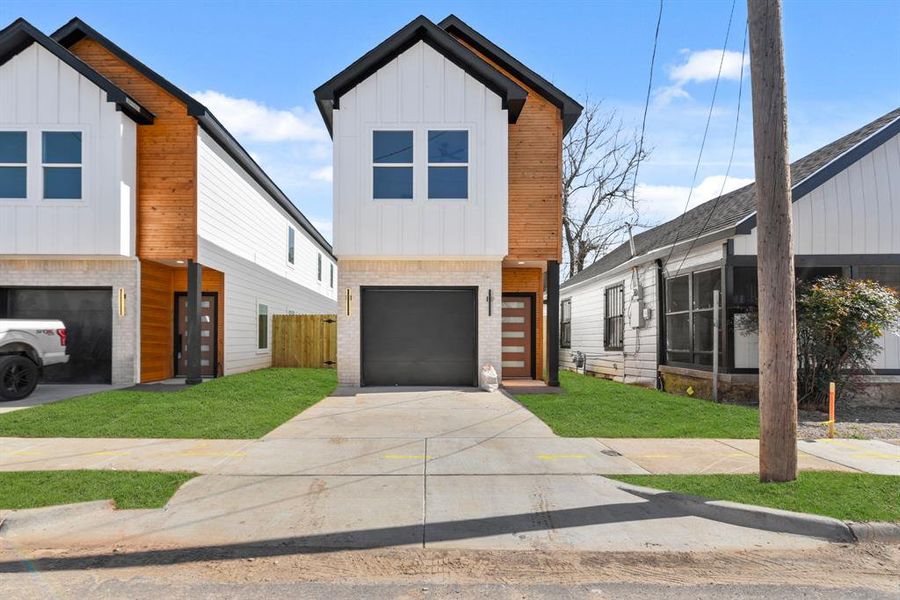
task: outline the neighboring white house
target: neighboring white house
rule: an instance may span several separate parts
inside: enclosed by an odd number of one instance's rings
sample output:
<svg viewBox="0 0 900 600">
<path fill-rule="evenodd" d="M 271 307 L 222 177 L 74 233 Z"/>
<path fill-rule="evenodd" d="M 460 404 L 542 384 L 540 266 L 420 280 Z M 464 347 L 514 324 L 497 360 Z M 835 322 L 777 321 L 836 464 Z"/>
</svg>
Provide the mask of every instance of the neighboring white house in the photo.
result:
<svg viewBox="0 0 900 600">
<path fill-rule="evenodd" d="M 721 296 L 720 393 L 725 399 L 748 400 L 755 398 L 758 351 L 756 337 L 735 326 L 756 303 L 756 256 L 755 187 L 754 183 L 693 208 L 681 217 L 634 236 L 635 255 L 626 242 L 561 285 L 561 367 L 575 369 L 575 353 L 582 353 L 586 371 L 621 380 L 681 392 L 690 387 L 702 397 L 710 395 L 713 351 L 713 290 Z M 873 280 L 900 289 L 900 108 L 880 118 L 791 164 L 796 276 L 806 280 L 831 274 Z M 900 383 L 900 335 L 888 332 L 881 341 L 883 350 L 871 366 L 874 372 L 867 380 L 882 387 L 873 396 L 896 393 Z"/>
<path fill-rule="evenodd" d="M 337 266 L 328 243 L 206 108 L 83 22 L 75 18 L 49 38 L 21 18 L 0 31 L 0 317 L 60 318 L 67 324 L 70 362 L 46 371 L 45 379 L 62 382 L 108 382 L 121 384 L 183 376 L 188 367 L 187 337 L 192 323 L 200 323 L 197 361 L 203 376 L 217 376 L 271 365 L 271 316 L 282 313 L 335 313 Z M 186 299 L 192 277 L 202 295 L 195 313 Z"/>
</svg>

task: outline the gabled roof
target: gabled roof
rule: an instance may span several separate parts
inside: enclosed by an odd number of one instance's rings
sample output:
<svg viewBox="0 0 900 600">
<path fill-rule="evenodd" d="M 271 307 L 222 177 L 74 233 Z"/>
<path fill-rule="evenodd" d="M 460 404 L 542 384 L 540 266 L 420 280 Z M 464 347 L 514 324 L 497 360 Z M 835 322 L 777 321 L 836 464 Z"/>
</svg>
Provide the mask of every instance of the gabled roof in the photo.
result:
<svg viewBox="0 0 900 600">
<path fill-rule="evenodd" d="M 334 259 L 332 247 L 319 232 L 271 179 L 240 144 L 205 106 L 104 36 L 76 16 L 53 34 L 52 38 L 67 49 L 85 37 L 91 39 L 186 105 L 186 113 L 196 119 L 203 130 L 225 149 L 228 153 L 291 217 L 304 230 Z"/>
<path fill-rule="evenodd" d="M 527 97 L 527 91 L 507 77 L 424 16 L 419 16 L 315 90 L 316 103 L 328 129 L 332 133 L 333 116 L 332 111 L 339 108 L 341 96 L 421 40 L 501 97 L 503 108 L 507 110 L 509 123 L 515 123 Z"/>
<path fill-rule="evenodd" d="M 461 39 L 530 87 L 560 109 L 563 121 L 563 131 L 564 135 L 572 128 L 583 110 L 583 106 L 511 55 L 475 30 L 455 15 L 451 14 L 439 23 L 438 26 Z"/>
<path fill-rule="evenodd" d="M 106 92 L 108 101 L 115 104 L 116 108 L 140 124 L 151 124 L 154 119 L 154 114 L 114 84 L 55 41 L 41 32 L 24 19 L 18 18 L 0 32 L 0 65 L 4 64 L 35 42 L 40 45 L 74 70 Z"/>
<path fill-rule="evenodd" d="M 755 182 L 699 205 L 682 216 L 634 236 L 635 257 L 663 248 L 667 249 L 674 243 L 689 242 L 695 238 L 703 237 L 704 243 L 750 232 L 755 225 L 756 205 L 756 191 Z M 792 201 L 795 202 L 863 157 L 900 132 L 900 107 L 790 164 L 792 187 Z M 562 284 L 563 289 L 605 273 L 632 259 L 627 241 Z"/>
</svg>

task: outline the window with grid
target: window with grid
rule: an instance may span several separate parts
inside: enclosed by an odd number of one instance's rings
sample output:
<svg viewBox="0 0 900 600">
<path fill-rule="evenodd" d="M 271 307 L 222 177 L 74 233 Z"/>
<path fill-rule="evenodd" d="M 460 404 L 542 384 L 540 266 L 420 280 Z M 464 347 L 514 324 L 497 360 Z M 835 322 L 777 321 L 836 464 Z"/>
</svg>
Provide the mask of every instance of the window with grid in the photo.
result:
<svg viewBox="0 0 900 600">
<path fill-rule="evenodd" d="M 80 200 L 82 196 L 82 133 L 75 131 L 44 131 L 42 138 L 43 199 L 51 200 Z"/>
<path fill-rule="evenodd" d="M 560 311 L 560 328 L 559 332 L 560 338 L 560 346 L 563 348 L 571 348 L 571 299 L 567 299 L 562 301 Z"/>
<path fill-rule="evenodd" d="M 624 347 L 624 284 L 619 284 L 605 289 L 604 316 L 604 349 L 609 350 L 622 350 Z"/>
<path fill-rule="evenodd" d="M 25 199 L 27 195 L 27 131 L 0 131 L 0 199 Z"/>
<path fill-rule="evenodd" d="M 672 278 L 666 279 L 666 362 L 692 364 L 709 366 L 713 364 L 713 292 L 721 290 L 721 269 L 717 269 L 691 273 Z"/>
<path fill-rule="evenodd" d="M 411 200 L 413 196 L 413 166 L 414 160 L 413 131 L 373 131 L 373 198 L 383 200 Z"/>
<path fill-rule="evenodd" d="M 429 130 L 428 135 L 428 199 L 454 199 L 463 200 L 468 199 L 468 138 L 468 131 L 462 130 Z"/>
</svg>

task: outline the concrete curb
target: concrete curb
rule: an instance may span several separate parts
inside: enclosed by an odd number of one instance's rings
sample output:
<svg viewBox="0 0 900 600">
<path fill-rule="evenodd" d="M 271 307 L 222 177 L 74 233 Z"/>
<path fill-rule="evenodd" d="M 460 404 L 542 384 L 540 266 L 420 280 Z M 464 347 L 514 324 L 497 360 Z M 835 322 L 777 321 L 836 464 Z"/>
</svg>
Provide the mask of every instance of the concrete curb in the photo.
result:
<svg viewBox="0 0 900 600">
<path fill-rule="evenodd" d="M 858 541 L 863 542 L 877 542 L 895 544 L 900 544 L 900 523 L 884 522 L 848 522 L 847 524 Z"/>
<path fill-rule="evenodd" d="M 840 520 L 828 517 L 724 501 L 718 501 L 638 486 L 616 481 L 616 485 L 622 490 L 652 501 L 663 502 L 682 510 L 687 514 L 738 526 L 816 538 L 836 542 L 855 542 L 858 538 L 852 526 Z"/>
</svg>

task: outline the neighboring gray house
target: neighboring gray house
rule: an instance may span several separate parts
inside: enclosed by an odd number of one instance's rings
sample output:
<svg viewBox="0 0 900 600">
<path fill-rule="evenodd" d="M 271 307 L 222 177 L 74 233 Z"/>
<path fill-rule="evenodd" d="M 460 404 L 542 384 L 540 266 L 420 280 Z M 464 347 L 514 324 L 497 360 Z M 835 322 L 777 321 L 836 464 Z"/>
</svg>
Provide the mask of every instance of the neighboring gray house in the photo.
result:
<svg viewBox="0 0 900 600">
<path fill-rule="evenodd" d="M 755 400 L 758 359 L 756 335 L 747 335 L 735 326 L 756 303 L 756 206 L 755 183 L 701 204 L 678 218 L 634 236 L 634 256 L 627 241 L 560 286 L 560 366 L 572 370 L 576 351 L 585 354 L 585 371 L 615 379 L 682 392 L 691 387 L 700 396 L 710 397 L 713 355 L 713 289 L 721 292 L 720 394 L 725 400 Z M 796 271 L 799 278 L 809 279 L 831 274 L 875 280 L 900 289 L 900 107 L 791 164 Z M 873 364 L 869 382 L 895 391 L 900 384 L 900 336 L 889 332 L 882 340 L 883 349 Z"/>
</svg>

